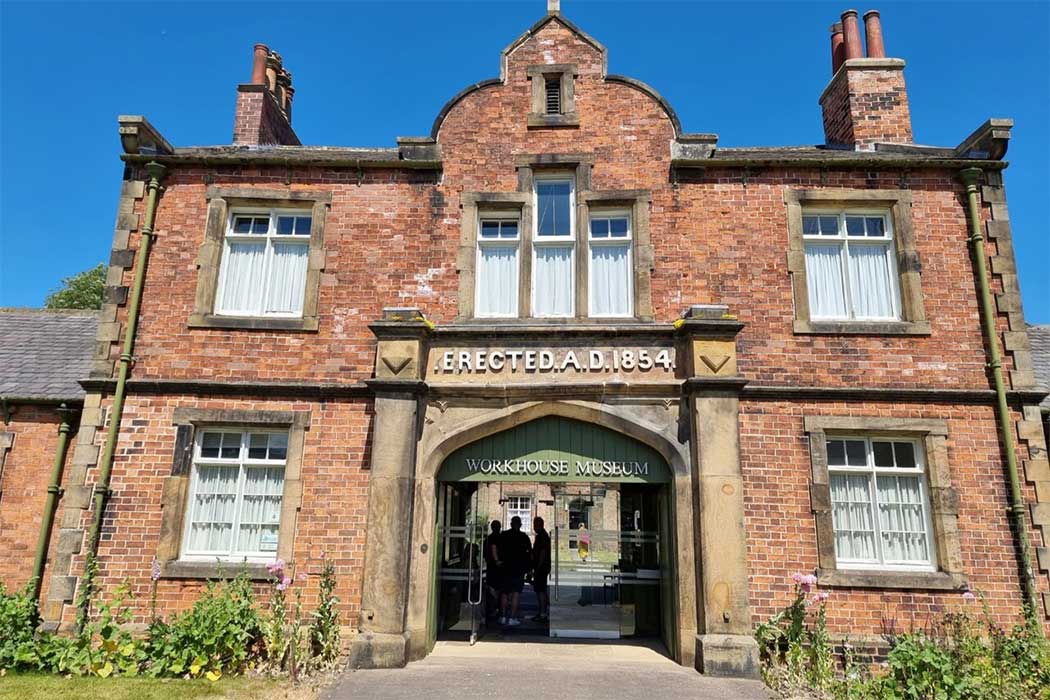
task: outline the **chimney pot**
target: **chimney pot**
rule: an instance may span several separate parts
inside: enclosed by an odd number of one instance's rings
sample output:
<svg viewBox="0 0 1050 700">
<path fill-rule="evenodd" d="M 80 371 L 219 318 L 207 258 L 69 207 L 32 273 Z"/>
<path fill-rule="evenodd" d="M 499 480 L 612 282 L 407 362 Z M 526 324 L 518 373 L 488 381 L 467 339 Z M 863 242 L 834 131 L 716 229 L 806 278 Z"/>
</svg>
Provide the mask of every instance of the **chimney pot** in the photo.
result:
<svg viewBox="0 0 1050 700">
<path fill-rule="evenodd" d="M 560 13 L 560 0 L 547 0 L 547 14 L 556 14 Z"/>
<path fill-rule="evenodd" d="M 867 53 L 868 58 L 882 58 L 886 56 L 885 51 L 882 32 L 880 15 L 877 10 L 869 10 L 863 16 L 865 26 Z"/>
<path fill-rule="evenodd" d="M 254 46 L 253 61 L 253 65 L 251 79 L 251 84 L 265 84 L 265 78 L 266 62 L 269 51 L 268 47 L 264 44 L 257 44 Z"/>
<path fill-rule="evenodd" d="M 830 27 L 831 41 L 832 75 L 836 73 L 845 59 L 844 37 L 842 23 L 835 23 Z"/>
<path fill-rule="evenodd" d="M 858 11 L 851 9 L 844 12 L 841 16 L 841 20 L 844 34 L 845 54 L 845 60 L 849 60 L 863 57 L 858 18 Z"/>
</svg>

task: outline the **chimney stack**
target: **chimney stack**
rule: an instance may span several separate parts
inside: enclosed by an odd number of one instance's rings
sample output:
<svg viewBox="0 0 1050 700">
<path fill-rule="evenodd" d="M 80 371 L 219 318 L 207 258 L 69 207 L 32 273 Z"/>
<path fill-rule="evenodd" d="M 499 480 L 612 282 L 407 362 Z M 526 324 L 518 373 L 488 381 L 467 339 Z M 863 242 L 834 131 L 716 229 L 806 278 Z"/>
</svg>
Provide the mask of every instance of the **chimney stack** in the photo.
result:
<svg viewBox="0 0 1050 700">
<path fill-rule="evenodd" d="M 282 57 L 264 44 L 255 44 L 253 51 L 251 82 L 239 85 L 233 139 L 234 145 L 301 145 L 291 126 L 291 104 L 294 91 L 291 85 L 291 74 L 284 69 Z"/>
<path fill-rule="evenodd" d="M 819 98 L 822 108 L 826 145 L 873 151 L 878 143 L 913 143 L 910 114 L 903 72 L 905 62 L 901 59 L 885 57 L 880 15 L 873 9 L 863 15 L 867 37 L 867 58 L 863 52 L 857 10 L 848 10 L 841 15 L 841 24 L 831 26 L 832 79 Z"/>
</svg>

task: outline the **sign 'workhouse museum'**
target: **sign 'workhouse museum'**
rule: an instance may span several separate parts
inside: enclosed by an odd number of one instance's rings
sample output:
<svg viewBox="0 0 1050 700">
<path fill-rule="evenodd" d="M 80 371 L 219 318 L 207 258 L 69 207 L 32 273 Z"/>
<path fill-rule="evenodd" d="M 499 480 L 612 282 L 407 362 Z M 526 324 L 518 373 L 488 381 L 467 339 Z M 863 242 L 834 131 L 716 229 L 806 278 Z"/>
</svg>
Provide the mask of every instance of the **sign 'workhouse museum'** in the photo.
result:
<svg viewBox="0 0 1050 700">
<path fill-rule="evenodd" d="M 653 634 L 677 662 L 709 674 L 756 675 L 754 627 L 792 599 L 791 571 L 812 572 L 834 595 L 828 630 L 859 645 L 877 640 L 885 619 L 918 620 L 970 590 L 982 592 L 992 618 L 1011 622 L 1024 601 L 1050 615 L 1050 469 L 1018 286 L 1004 182 L 1011 121 L 991 118 L 958 145 L 920 146 L 913 139 L 904 60 L 886 56 L 879 13 L 847 11 L 830 31 L 830 64 L 794 67 L 829 77 L 819 101 L 826 141 L 815 146 L 721 147 L 716 133 L 687 133 L 672 106 L 649 84 L 609 72 L 607 48 L 566 18 L 556 3 L 491 61 L 499 74 L 451 96 L 427 131 L 382 149 L 302 146 L 293 127 L 292 57 L 259 44 L 236 95 L 232 145 L 172 146 L 144 116 L 120 116 L 123 172 L 102 311 L 75 328 L 47 330 L 54 342 L 80 337 L 84 360 L 51 367 L 69 378 L 68 389 L 5 388 L 0 436 L 0 541 L 13 587 L 38 575 L 42 614 L 52 628 L 69 629 L 85 557 L 97 552 L 103 590 L 129 580 L 138 601 L 149 600 L 151 561 L 159 561 L 158 603 L 166 613 L 184 609 L 208 580 L 242 568 L 261 581 L 275 556 L 294 563 L 315 588 L 324 556 L 337 563 L 344 638 L 357 667 L 399 666 L 427 655 L 469 602 L 447 573 L 470 556 L 447 533 L 475 522 L 548 512 L 552 527 L 569 537 L 558 556 L 578 562 L 601 544 L 607 553 L 589 560 L 632 621 L 615 634 Z M 50 329 L 63 318 L 0 316 L 0 322 Z M 828 42 L 824 26 L 806 41 Z"/>
</svg>

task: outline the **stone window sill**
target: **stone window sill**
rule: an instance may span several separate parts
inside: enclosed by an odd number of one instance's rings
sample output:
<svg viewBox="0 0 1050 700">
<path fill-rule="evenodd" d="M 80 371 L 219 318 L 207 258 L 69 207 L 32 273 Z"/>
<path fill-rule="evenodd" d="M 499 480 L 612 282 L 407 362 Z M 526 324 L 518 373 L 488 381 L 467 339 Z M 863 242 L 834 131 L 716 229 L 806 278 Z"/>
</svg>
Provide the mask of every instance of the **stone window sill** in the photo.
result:
<svg viewBox="0 0 1050 700">
<path fill-rule="evenodd" d="M 871 336 L 892 335 L 930 336 L 932 331 L 929 323 L 925 321 L 912 322 L 904 321 L 891 321 L 887 322 L 869 321 L 817 321 L 795 320 L 793 328 L 795 334 L 834 335 L 867 335 Z"/>
<path fill-rule="evenodd" d="M 194 314 L 189 317 L 188 326 L 192 328 L 238 329 L 251 330 L 281 330 L 314 332 L 318 330 L 318 321 L 317 317 L 286 318 L 242 317 L 211 314 Z"/>
<path fill-rule="evenodd" d="M 244 573 L 252 580 L 267 580 L 273 578 L 266 568 L 266 564 L 260 563 L 234 562 L 179 561 L 161 562 L 161 579 L 232 579 Z"/>
<path fill-rule="evenodd" d="M 964 575 L 944 572 L 912 572 L 908 571 L 821 569 L 817 571 L 818 585 L 828 587 L 911 589 L 958 591 L 967 590 L 967 580 Z"/>
<path fill-rule="evenodd" d="M 527 120 L 527 126 L 531 128 L 552 127 L 579 127 L 579 120 L 578 113 L 574 112 L 567 113 L 554 115 L 540 114 L 529 114 Z"/>
</svg>

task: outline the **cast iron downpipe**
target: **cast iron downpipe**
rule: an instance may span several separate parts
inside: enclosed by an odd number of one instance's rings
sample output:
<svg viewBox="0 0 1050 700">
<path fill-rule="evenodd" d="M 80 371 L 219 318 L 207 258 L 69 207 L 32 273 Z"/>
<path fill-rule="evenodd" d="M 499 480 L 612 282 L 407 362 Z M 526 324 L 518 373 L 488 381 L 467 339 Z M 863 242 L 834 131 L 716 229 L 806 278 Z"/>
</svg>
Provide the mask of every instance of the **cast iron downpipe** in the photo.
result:
<svg viewBox="0 0 1050 700">
<path fill-rule="evenodd" d="M 145 273 L 153 236 L 158 193 L 166 168 L 154 161 L 145 165 L 149 175 L 147 201 L 142 229 L 142 242 L 136 258 L 136 267 L 128 310 L 123 346 L 119 359 L 120 365 L 113 396 L 105 445 L 99 465 L 98 480 L 94 488 L 94 515 L 89 535 L 86 558 L 89 562 L 96 557 L 104 511 L 110 492 L 109 487 L 116 444 L 122 417 L 126 390 L 126 383 L 132 362 L 140 306 L 145 279 Z"/>
<path fill-rule="evenodd" d="M 78 411 L 63 404 L 57 409 L 60 417 L 60 423 L 58 433 L 58 442 L 52 466 L 43 516 L 35 554 L 32 577 L 32 591 L 34 600 L 38 599 L 41 590 L 47 554 L 57 501 L 61 494 L 61 480 L 68 450 L 70 433 L 72 432 L 72 426 Z"/>
<path fill-rule="evenodd" d="M 977 274 L 982 318 L 989 359 L 988 366 L 992 371 L 997 402 L 997 413 L 1000 435 L 1004 444 L 1009 483 L 1010 512 L 1021 557 L 1024 599 L 1026 616 L 1034 620 L 1036 613 L 1036 590 L 1022 494 L 1013 437 L 1012 425 L 1003 378 L 999 346 L 985 260 L 984 237 L 982 233 L 977 191 L 978 183 L 982 171 L 977 168 L 968 168 L 959 173 L 966 188 L 972 258 Z"/>
</svg>

